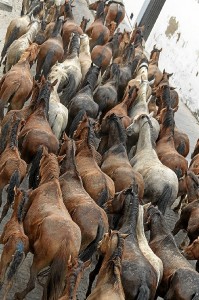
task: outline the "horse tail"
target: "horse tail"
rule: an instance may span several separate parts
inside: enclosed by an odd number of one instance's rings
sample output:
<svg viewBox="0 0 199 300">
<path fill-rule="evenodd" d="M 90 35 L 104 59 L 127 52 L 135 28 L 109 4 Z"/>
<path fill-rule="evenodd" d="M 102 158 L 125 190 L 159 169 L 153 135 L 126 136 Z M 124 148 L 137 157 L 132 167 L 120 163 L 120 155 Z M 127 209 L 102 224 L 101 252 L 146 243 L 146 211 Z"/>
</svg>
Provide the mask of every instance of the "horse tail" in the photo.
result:
<svg viewBox="0 0 199 300">
<path fill-rule="evenodd" d="M 163 215 L 165 214 L 168 203 L 172 195 L 172 187 L 170 185 L 166 184 L 163 189 L 162 193 L 157 200 L 157 205 L 159 209 L 162 213 Z"/>
<path fill-rule="evenodd" d="M 177 148 L 177 150 L 176 148 L 177 152 L 183 156 L 184 156 L 185 150 L 186 149 L 185 142 L 183 141 L 181 142 L 180 143 Z"/>
<path fill-rule="evenodd" d="M 40 161 L 42 156 L 43 150 L 42 146 L 41 145 L 38 149 L 36 154 L 32 161 L 31 167 L 29 173 L 29 188 L 33 188 L 34 189 L 38 187 L 39 183 L 39 171 Z"/>
<path fill-rule="evenodd" d="M 67 77 L 63 83 L 64 84 L 59 85 L 58 90 L 58 92 L 62 90 L 62 95 L 61 93 L 60 99 L 61 103 L 65 106 L 67 106 L 70 102 L 72 98 L 75 94 L 77 88 L 77 84 L 74 75 L 69 73 L 68 75 L 67 73 Z"/>
<path fill-rule="evenodd" d="M 109 195 L 108 189 L 106 185 L 105 189 L 103 189 L 97 202 L 100 207 L 102 207 L 108 199 Z"/>
<path fill-rule="evenodd" d="M 142 285 L 139 289 L 139 293 L 137 299 L 138 300 L 148 300 L 150 296 L 150 292 L 149 288 L 145 285 Z"/>
<path fill-rule="evenodd" d="M 182 171 L 180 168 L 176 168 L 174 171 L 177 176 L 178 180 L 183 176 Z"/>
<path fill-rule="evenodd" d="M 6 43 L 5 43 L 1 53 L 1 57 L 0 66 L 1 66 L 2 61 L 5 56 L 7 51 L 10 46 L 18 37 L 20 29 L 19 27 L 14 27 L 14 28 L 9 37 Z"/>
<path fill-rule="evenodd" d="M 83 118 L 83 117 L 86 113 L 87 112 L 83 109 L 81 109 L 75 117 L 69 129 L 69 137 L 72 137 L 79 124 L 79 123 Z"/>
<path fill-rule="evenodd" d="M 117 13 L 114 21 L 116 22 L 118 28 L 118 24 L 119 25 L 121 21 L 120 21 L 123 14 L 122 10 L 119 10 Z"/>
<path fill-rule="evenodd" d="M 25 257 L 24 246 L 23 242 L 21 240 L 17 243 L 16 248 L 16 250 L 14 254 L 13 259 L 8 272 L 7 277 L 8 282 L 12 280 L 13 277 L 16 273 L 22 262 Z"/>
<path fill-rule="evenodd" d="M 47 77 L 50 71 L 52 62 L 52 58 L 54 57 L 55 51 L 54 49 L 50 49 L 47 54 L 45 58 L 44 62 L 41 68 L 41 70 L 43 70 L 42 74 L 45 78 L 46 80 L 47 78 Z M 40 74 L 36 74 L 35 78 L 38 79 L 39 75 Z"/>
<path fill-rule="evenodd" d="M 10 124 L 9 120 L 8 122 L 4 124 L 1 130 L 0 141 L 0 154 L 5 150 L 7 141 L 7 137 L 9 136 Z"/>
<path fill-rule="evenodd" d="M 58 299 L 64 288 L 64 285 L 66 276 L 68 261 L 69 258 L 67 257 L 68 247 L 68 242 L 65 238 L 62 242 L 60 247 L 55 256 L 51 265 L 47 283 L 47 295 L 46 299 L 51 300 Z"/>
<path fill-rule="evenodd" d="M 10 206 L 13 203 L 15 194 L 14 192 L 14 188 L 17 187 L 19 187 L 20 183 L 20 174 L 18 169 L 16 170 L 15 170 L 10 179 L 9 185 L 7 191 L 8 195 L 7 196 L 7 201 L 9 204 Z"/>
<path fill-rule="evenodd" d="M 90 46 L 90 50 L 91 52 L 93 48 L 98 45 L 103 45 L 104 43 L 104 34 L 103 32 L 99 34 L 98 38 L 94 41 L 92 43 L 92 40 Z M 99 61 L 98 63 L 94 63 L 99 66 L 101 66 L 101 61 Z M 97 64 L 99 63 L 99 65 Z"/>
<path fill-rule="evenodd" d="M 85 262 L 89 260 L 95 252 L 97 249 L 99 241 L 103 238 L 104 231 L 104 227 L 100 224 L 99 223 L 97 230 L 96 236 L 94 240 L 79 254 L 78 258 L 83 262 Z"/>
</svg>

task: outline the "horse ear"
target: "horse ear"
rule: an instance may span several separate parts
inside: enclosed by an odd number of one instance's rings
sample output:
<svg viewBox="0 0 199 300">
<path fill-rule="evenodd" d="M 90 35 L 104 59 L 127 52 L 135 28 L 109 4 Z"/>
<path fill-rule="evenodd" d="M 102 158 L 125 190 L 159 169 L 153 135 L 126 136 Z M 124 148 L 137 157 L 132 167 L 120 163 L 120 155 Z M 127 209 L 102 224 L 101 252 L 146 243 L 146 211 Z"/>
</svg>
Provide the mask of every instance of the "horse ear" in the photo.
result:
<svg viewBox="0 0 199 300">
<path fill-rule="evenodd" d="M 42 155 L 48 155 L 48 151 L 47 147 L 43 146 L 43 150 Z"/>
<path fill-rule="evenodd" d="M 61 156 L 59 156 L 57 157 L 58 163 L 61 163 L 64 158 L 65 158 L 66 154 L 65 154 Z"/>
<path fill-rule="evenodd" d="M 179 106 L 177 105 L 173 110 L 174 113 L 178 110 Z"/>
<path fill-rule="evenodd" d="M 64 131 L 63 137 L 64 141 L 68 140 L 68 137 L 66 133 Z"/>
<path fill-rule="evenodd" d="M 160 53 L 162 51 L 162 47 L 159 51 Z"/>
<path fill-rule="evenodd" d="M 164 68 L 163 73 L 164 75 L 166 72 Z"/>
<path fill-rule="evenodd" d="M 138 28 L 137 21 L 135 24 L 135 28 L 137 29 Z"/>
<path fill-rule="evenodd" d="M 170 85 L 170 90 L 175 90 L 177 88 L 175 87 L 171 87 Z"/>
<path fill-rule="evenodd" d="M 149 115 L 149 119 L 150 118 L 154 116 L 154 111 L 151 111 Z"/>
<path fill-rule="evenodd" d="M 121 238 L 125 239 L 126 238 L 131 234 L 120 234 Z"/>
<path fill-rule="evenodd" d="M 168 74 L 169 79 L 173 74 L 174 73 L 169 73 L 171 74 Z"/>
<path fill-rule="evenodd" d="M 156 48 L 156 43 L 153 47 L 153 50 L 157 49 Z"/>
</svg>

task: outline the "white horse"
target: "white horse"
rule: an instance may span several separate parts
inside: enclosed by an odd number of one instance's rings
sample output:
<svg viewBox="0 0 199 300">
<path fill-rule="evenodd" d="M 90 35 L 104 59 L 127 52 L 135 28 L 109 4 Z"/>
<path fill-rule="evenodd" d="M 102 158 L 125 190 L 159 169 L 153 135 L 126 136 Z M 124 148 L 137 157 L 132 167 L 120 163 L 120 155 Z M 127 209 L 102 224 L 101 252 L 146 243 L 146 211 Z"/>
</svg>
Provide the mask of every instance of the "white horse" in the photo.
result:
<svg viewBox="0 0 199 300">
<path fill-rule="evenodd" d="M 34 40 L 36 35 L 38 32 L 40 28 L 40 22 L 36 20 L 34 20 L 30 25 L 28 31 L 23 35 L 12 43 L 8 50 L 7 55 L 7 59 L 5 68 L 6 72 L 8 72 L 12 66 L 16 64 L 19 60 L 22 54 L 29 46 Z"/>
<path fill-rule="evenodd" d="M 80 35 L 80 46 L 79 59 L 81 66 L 82 77 L 82 81 L 84 80 L 85 76 L 88 71 L 90 67 L 92 62 L 91 57 L 89 41 L 89 38 L 87 34 L 84 34 Z"/>
<path fill-rule="evenodd" d="M 178 179 L 175 173 L 170 169 L 161 163 L 154 148 L 155 148 L 155 144 L 152 138 L 151 133 L 152 123 L 151 123 L 149 115 L 145 113 L 146 114 L 141 114 L 134 119 L 133 123 L 131 128 L 133 132 L 139 134 L 138 143 L 137 142 L 136 152 L 135 156 L 130 160 L 131 166 L 132 164 L 134 170 L 139 172 L 143 177 L 145 186 L 144 195 L 144 199 L 143 199 L 145 203 L 150 202 L 158 205 L 160 211 L 164 214 L 166 210 L 167 206 L 171 206 L 177 198 L 178 190 Z"/>
<path fill-rule="evenodd" d="M 144 232 L 143 220 L 144 210 L 143 206 L 139 205 L 139 212 L 137 224 L 136 229 L 137 236 L 139 247 L 141 251 L 146 258 L 154 268 L 157 274 L 157 288 L 160 283 L 162 279 L 163 273 L 163 264 L 161 260 L 152 250 L 149 245 Z M 150 204 L 146 204 L 147 206 Z"/>
<path fill-rule="evenodd" d="M 71 35 L 71 39 L 69 47 L 69 53 L 66 58 L 62 63 L 56 63 L 51 69 L 51 71 L 48 77 L 51 82 L 58 80 L 58 86 L 57 91 L 62 93 L 61 94 L 60 98 L 62 103 L 66 106 L 67 106 L 70 101 L 76 93 L 82 79 L 81 67 L 78 54 L 80 45 L 80 40 L 79 35 L 72 33 Z"/>
</svg>

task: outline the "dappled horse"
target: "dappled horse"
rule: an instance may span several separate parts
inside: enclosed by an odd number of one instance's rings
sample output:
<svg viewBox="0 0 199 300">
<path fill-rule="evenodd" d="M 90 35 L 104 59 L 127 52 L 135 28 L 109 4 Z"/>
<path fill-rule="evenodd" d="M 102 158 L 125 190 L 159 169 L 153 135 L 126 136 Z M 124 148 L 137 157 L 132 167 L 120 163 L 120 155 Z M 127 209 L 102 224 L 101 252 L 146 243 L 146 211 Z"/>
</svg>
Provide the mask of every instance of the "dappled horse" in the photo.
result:
<svg viewBox="0 0 199 300">
<path fill-rule="evenodd" d="M 107 43 L 109 39 L 110 33 L 109 29 L 104 25 L 105 15 L 105 10 L 104 12 L 105 6 L 105 5 L 103 1 L 101 1 L 98 6 L 96 15 L 94 20 L 87 29 L 86 32 L 86 33 L 90 38 L 90 47 L 91 51 L 97 45 L 103 45 Z"/>
<path fill-rule="evenodd" d="M 76 157 L 77 169 L 82 179 L 83 184 L 85 189 L 91 197 L 98 205 L 102 207 L 102 205 L 113 197 L 115 193 L 115 188 L 114 183 L 110 177 L 103 173 L 99 166 L 101 163 L 101 156 L 95 149 L 95 135 L 93 127 L 89 118 L 85 115 L 82 120 L 79 124 L 76 131 L 74 132 L 73 137 L 76 142 Z"/>
<path fill-rule="evenodd" d="M 49 124 L 48 119 L 48 110 L 50 94 L 52 89 L 52 84 L 48 81 L 44 81 L 40 90 L 39 94 L 34 110 L 27 120 L 19 135 L 19 147 L 21 151 L 22 158 L 29 164 L 36 154 L 39 146 L 42 145 L 46 147 L 50 153 L 57 153 L 59 146 L 59 141 L 53 133 Z"/>
<path fill-rule="evenodd" d="M 77 170 L 76 162 L 75 157 L 75 142 L 69 138 L 65 134 L 64 141 L 61 147 L 60 155 L 65 155 L 61 165 L 61 173 L 59 179 L 63 197 L 63 201 L 73 220 L 73 221 L 77 223 L 81 230 L 82 239 L 81 242 L 81 250 L 83 250 L 95 239 L 99 225 L 102 227 L 101 238 L 103 235 L 103 233 L 108 231 L 108 221 L 107 216 L 104 210 L 98 206 L 95 202 L 84 189 L 82 180 Z"/>
<path fill-rule="evenodd" d="M 164 214 L 166 210 L 167 206 L 171 206 L 177 198 L 178 188 L 178 179 L 175 173 L 169 168 L 162 164 L 157 155 L 155 148 L 155 143 L 151 131 L 153 126 L 152 125 L 149 115 L 145 113 L 146 114 L 141 114 L 136 117 L 131 125 L 131 129 L 135 134 L 139 134 L 138 143 L 137 143 L 135 156 L 130 160 L 130 162 L 134 170 L 138 172 L 143 176 L 145 188 L 144 193 L 144 197 L 143 199 L 145 203 L 150 202 L 157 204 L 159 208 L 162 212 Z"/>
<path fill-rule="evenodd" d="M 39 172 L 40 182 L 38 187 L 28 193 L 29 198 L 27 206 L 27 213 L 24 220 L 24 229 L 29 239 L 31 252 L 34 254 L 32 265 L 30 269 L 30 277 L 26 288 L 21 292 L 15 294 L 16 299 L 24 299 L 29 292 L 34 289 L 37 276 L 40 271 L 45 267 L 50 266 L 50 272 L 47 281 L 46 296 L 44 293 L 44 298 L 49 300 L 58 299 L 62 294 L 65 284 L 66 275 L 70 266 L 75 267 L 77 263 L 79 250 L 81 243 L 81 233 L 79 227 L 71 218 L 63 202 L 62 194 L 59 182 L 59 171 L 60 173 L 58 162 L 63 158 L 58 158 L 53 154 L 49 154 L 44 146 L 42 156 L 40 163 L 40 170 Z"/>
<path fill-rule="evenodd" d="M 4 115 L 4 108 L 7 103 L 9 103 L 9 107 L 8 110 L 18 110 L 22 108 L 24 104 L 29 98 L 31 94 L 33 86 L 33 77 L 30 70 L 30 66 L 36 58 L 38 53 L 39 49 L 37 44 L 34 43 L 29 46 L 21 56 L 17 64 L 14 65 L 11 70 L 10 70 L 1 78 L 0 83 L 0 120 L 2 120 Z"/>
<path fill-rule="evenodd" d="M 194 300 L 198 299 L 199 291 L 199 275 L 194 269 L 190 263 L 185 259 L 178 249 L 173 237 L 167 226 L 166 222 L 162 214 L 156 207 L 150 206 L 146 212 L 146 216 L 145 223 L 146 221 L 150 230 L 150 239 L 149 244 L 152 249 L 157 256 L 162 260 L 163 264 L 163 278 L 158 289 L 157 295 L 164 298 L 169 300 L 174 299 L 180 299 L 185 300 L 190 299 Z"/>
<path fill-rule="evenodd" d="M 122 273 L 121 264 L 124 245 L 124 241 L 128 234 L 122 234 L 117 231 L 109 231 L 109 233 L 106 233 L 103 238 L 99 243 L 99 250 L 104 256 L 101 268 L 100 269 L 97 280 L 96 285 L 87 299 L 92 300 L 97 299 L 102 300 L 110 298 L 113 300 L 124 300 L 125 298 L 123 289 L 121 281 L 121 271 Z"/>
<path fill-rule="evenodd" d="M 12 286 L 14 277 L 21 265 L 24 259 L 29 251 L 29 238 L 25 235 L 23 226 L 24 214 L 23 208 L 26 204 L 28 199 L 27 197 L 27 193 L 16 188 L 15 191 L 15 197 L 13 207 L 13 212 L 9 221 L 5 225 L 0 239 L 0 243 L 4 245 L 0 263 L 0 287 L 1 289 L 3 284 L 6 284 L 5 290 L 5 294 L 3 300 L 6 300 L 7 293 L 8 293 Z M 9 266 L 9 268 L 5 281 L 5 275 Z"/>
<path fill-rule="evenodd" d="M 4 205 L 1 216 L 0 223 L 7 213 L 9 208 L 14 200 L 14 187 L 16 186 L 18 187 L 24 178 L 26 174 L 27 165 L 26 165 L 25 161 L 21 159 L 20 154 L 18 148 L 18 137 L 22 124 L 21 120 L 16 119 L 14 115 L 10 132 L 9 133 L 9 138 L 6 143 L 6 147 L 0 156 L 0 204 L 2 204 L 2 195 L 3 189 L 8 183 L 9 185 L 7 191 L 8 192 L 7 201 Z"/>
</svg>

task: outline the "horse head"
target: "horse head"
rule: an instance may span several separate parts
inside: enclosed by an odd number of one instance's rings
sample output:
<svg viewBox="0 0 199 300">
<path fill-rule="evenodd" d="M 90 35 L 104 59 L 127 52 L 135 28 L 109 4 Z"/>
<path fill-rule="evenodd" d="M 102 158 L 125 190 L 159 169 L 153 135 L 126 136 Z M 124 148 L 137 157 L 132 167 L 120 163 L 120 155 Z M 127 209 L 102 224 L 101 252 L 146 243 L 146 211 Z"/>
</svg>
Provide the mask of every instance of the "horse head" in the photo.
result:
<svg viewBox="0 0 199 300">
<path fill-rule="evenodd" d="M 186 258 L 189 260 L 195 260 L 195 259 L 199 260 L 199 236 L 198 238 L 194 240 L 192 244 L 185 248 L 182 252 L 182 253 L 185 257 Z"/>
</svg>

